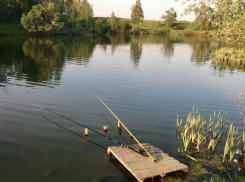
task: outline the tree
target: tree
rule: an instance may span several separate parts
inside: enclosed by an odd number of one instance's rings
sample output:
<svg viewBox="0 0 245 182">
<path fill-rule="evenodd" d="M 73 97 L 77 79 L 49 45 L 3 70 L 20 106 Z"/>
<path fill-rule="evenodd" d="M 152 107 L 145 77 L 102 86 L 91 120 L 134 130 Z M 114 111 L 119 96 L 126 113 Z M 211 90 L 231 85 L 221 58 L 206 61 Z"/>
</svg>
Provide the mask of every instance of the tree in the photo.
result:
<svg viewBox="0 0 245 182">
<path fill-rule="evenodd" d="M 30 32 L 56 32 L 62 28 L 64 24 L 64 22 L 60 22 L 60 14 L 58 0 L 52 0 L 54 1 L 48 0 L 40 0 L 38 4 L 33 6 L 31 10 L 26 14 L 23 14 L 21 18 L 21 23 L 25 29 Z"/>
<path fill-rule="evenodd" d="M 136 29 L 137 30 L 139 22 L 143 21 L 144 17 L 144 13 L 142 9 L 140 0 L 136 0 L 136 4 L 132 6 L 131 10 L 132 10 L 131 16 L 131 20 L 134 25 L 135 23 Z"/>
<path fill-rule="evenodd" d="M 190 14 L 188 13 L 194 12 L 198 10 L 200 11 L 201 10 L 201 6 L 204 5 L 207 7 L 212 7 L 213 11 L 213 19 L 214 25 L 218 27 L 217 28 L 213 33 L 213 37 L 218 39 L 222 37 L 225 38 L 226 42 L 231 44 L 237 41 L 240 47 L 244 47 L 245 43 L 245 23 L 244 25 L 245 19 L 245 1 L 243 0 L 201 0 L 197 1 L 195 0 L 192 4 L 188 5 L 186 9 L 185 10 L 185 14 Z M 182 0 L 183 4 L 184 4 L 190 1 L 188 0 Z"/>
<path fill-rule="evenodd" d="M 111 28 L 110 32 L 115 33 L 118 31 L 118 21 L 114 13 L 115 12 L 112 12 L 111 17 L 107 20 L 109 24 L 111 27 Z"/>
<path fill-rule="evenodd" d="M 165 19 L 165 25 L 167 28 L 171 28 L 176 20 L 177 14 L 174 10 L 173 6 L 172 8 L 171 6 L 170 10 L 165 11 L 166 15 L 162 15 L 161 19 Z"/>
<path fill-rule="evenodd" d="M 81 5 L 80 3 L 79 13 L 79 17 L 80 21 L 82 19 L 88 20 L 90 18 L 88 17 L 93 17 L 93 9 L 91 4 L 90 6 L 90 2 L 89 4 L 88 0 L 82 0 Z"/>
<path fill-rule="evenodd" d="M 98 19 L 97 21 L 96 19 L 95 25 L 95 29 L 99 34 L 104 35 L 109 32 L 109 31 L 111 28 L 109 24 L 108 24 L 106 19 Z"/>
<path fill-rule="evenodd" d="M 212 26 L 214 19 L 214 12 L 213 8 L 210 7 L 205 4 L 201 4 L 201 6 L 200 7 L 195 9 L 195 13 L 196 17 L 194 21 L 190 26 L 191 26 L 191 28 L 198 30 L 209 30 Z"/>
</svg>

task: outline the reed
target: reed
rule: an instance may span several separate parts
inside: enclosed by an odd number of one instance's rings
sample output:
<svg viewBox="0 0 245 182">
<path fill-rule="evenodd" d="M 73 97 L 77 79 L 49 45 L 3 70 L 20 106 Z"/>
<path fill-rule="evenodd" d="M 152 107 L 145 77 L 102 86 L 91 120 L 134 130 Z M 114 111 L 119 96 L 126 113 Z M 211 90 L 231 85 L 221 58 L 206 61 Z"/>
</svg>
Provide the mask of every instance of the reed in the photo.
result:
<svg viewBox="0 0 245 182">
<path fill-rule="evenodd" d="M 223 164 L 225 161 L 225 159 L 230 149 L 230 139 L 229 134 L 226 140 L 224 151 L 223 160 Z"/>
<path fill-rule="evenodd" d="M 188 133 L 188 128 L 185 128 L 184 135 L 183 137 L 182 135 L 183 140 L 184 148 L 185 153 L 187 150 L 187 148 L 190 142 L 191 138 L 191 137 Z"/>
<path fill-rule="evenodd" d="M 182 118 L 179 123 L 178 116 L 177 114 L 176 125 L 176 129 L 179 130 L 182 124 Z"/>
<path fill-rule="evenodd" d="M 220 49 L 219 49 L 214 52 L 214 56 L 215 60 L 221 64 L 221 66 L 224 62 L 227 66 L 232 65 L 240 69 L 245 67 L 245 48 L 239 48 L 241 49 L 229 47 L 225 47 Z"/>
<path fill-rule="evenodd" d="M 221 134 L 217 137 L 215 138 L 217 139 L 211 139 L 208 145 L 208 149 L 212 149 L 212 151 L 214 151 L 217 144 L 217 141 L 220 139 L 221 135 Z"/>
<path fill-rule="evenodd" d="M 196 148 L 198 152 L 200 151 L 199 147 L 202 142 L 204 141 L 205 137 L 204 138 L 204 133 L 200 131 L 198 131 L 196 141 L 197 141 Z"/>
<path fill-rule="evenodd" d="M 238 127 L 236 130 L 235 127 L 234 128 L 232 123 L 230 126 L 228 137 L 229 135 L 229 143 L 226 145 L 229 145 L 229 151 L 230 155 L 229 158 L 229 162 L 231 162 L 234 156 L 236 150 L 239 145 L 240 141 L 241 140 L 239 140 L 241 136 L 237 136 L 238 132 Z"/>
<path fill-rule="evenodd" d="M 244 118 L 244 122 L 243 135 L 243 140 L 242 147 L 242 151 L 245 152 L 245 116 Z"/>
</svg>

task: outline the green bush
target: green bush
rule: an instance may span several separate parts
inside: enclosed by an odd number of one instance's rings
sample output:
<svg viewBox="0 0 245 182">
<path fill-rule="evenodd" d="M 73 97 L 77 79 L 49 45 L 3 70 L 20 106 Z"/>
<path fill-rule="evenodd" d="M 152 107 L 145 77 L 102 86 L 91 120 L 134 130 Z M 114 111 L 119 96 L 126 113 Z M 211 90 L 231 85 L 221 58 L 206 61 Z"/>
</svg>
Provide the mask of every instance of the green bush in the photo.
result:
<svg viewBox="0 0 245 182">
<path fill-rule="evenodd" d="M 166 34 L 170 31 L 164 27 L 160 27 L 157 29 L 157 33 L 162 34 Z"/>
</svg>

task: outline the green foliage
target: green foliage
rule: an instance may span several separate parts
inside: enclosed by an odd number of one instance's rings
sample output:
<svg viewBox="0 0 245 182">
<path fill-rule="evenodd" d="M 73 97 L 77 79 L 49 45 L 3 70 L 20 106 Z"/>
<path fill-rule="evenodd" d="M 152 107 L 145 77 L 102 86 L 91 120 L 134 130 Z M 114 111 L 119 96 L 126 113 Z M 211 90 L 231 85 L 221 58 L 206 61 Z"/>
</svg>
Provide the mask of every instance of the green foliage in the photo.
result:
<svg viewBox="0 0 245 182">
<path fill-rule="evenodd" d="M 245 5 L 245 1 L 243 0 L 235 0 L 237 1 L 229 0 L 198 0 L 200 1 L 195 1 L 189 5 L 187 7 L 185 10 L 185 14 L 188 14 L 192 12 L 199 12 L 203 9 L 200 7 L 204 6 L 206 7 L 211 10 L 210 11 L 207 15 L 209 18 L 217 27 L 213 33 L 213 37 L 218 39 L 223 37 L 227 43 L 231 44 L 235 42 L 237 42 L 240 47 L 244 47 L 245 43 L 245 28 L 244 24 L 245 20 L 245 13 L 244 9 Z M 181 0 L 184 4 L 190 1 L 188 0 Z M 210 8 L 214 9 L 212 11 Z"/>
<path fill-rule="evenodd" d="M 119 28 L 118 24 L 118 20 L 115 15 L 114 12 L 112 12 L 111 17 L 108 19 L 107 20 L 111 28 L 110 32 L 113 33 L 114 33 L 118 32 Z M 120 28 L 124 28 L 125 24 L 124 26 L 122 21 L 121 24 L 122 27 Z"/>
<path fill-rule="evenodd" d="M 81 4 L 79 6 L 79 15 L 78 19 L 81 20 L 86 19 L 84 20 L 88 20 L 90 18 L 88 17 L 93 17 L 93 9 L 91 4 L 90 6 L 90 2 L 89 4 L 88 0 L 82 0 Z M 80 1 L 79 2 L 80 4 Z"/>
<path fill-rule="evenodd" d="M 245 49 L 243 48 L 238 49 L 236 48 L 225 47 L 220 49 L 214 52 L 214 56 L 216 60 L 221 61 L 227 62 L 227 64 L 236 63 L 238 65 L 245 66 Z"/>
<path fill-rule="evenodd" d="M 162 16 L 161 18 L 165 20 L 165 27 L 168 28 L 172 27 L 175 21 L 176 21 L 177 13 L 175 12 L 173 7 L 171 7 L 169 11 L 168 9 L 165 13 L 166 13 L 166 15 L 162 15 Z"/>
<path fill-rule="evenodd" d="M 144 14 L 143 9 L 142 9 L 140 0 L 136 0 L 136 4 L 132 6 L 131 10 L 132 10 L 131 16 L 131 20 L 134 25 L 136 26 L 136 30 L 137 30 L 139 22 L 142 22 L 144 18 Z"/>
<path fill-rule="evenodd" d="M 32 8 L 27 14 L 23 14 L 21 19 L 21 23 L 26 30 L 30 32 L 56 32 L 62 28 L 64 24 L 63 22 L 60 22 L 60 15 L 59 8 L 58 4 L 55 4 L 55 1 L 53 2 L 45 0 L 41 0 L 41 4 L 35 5 Z"/>
<path fill-rule="evenodd" d="M 107 19 L 98 19 L 97 21 L 96 19 L 95 25 L 95 29 L 99 34 L 104 35 L 109 32 L 109 31 L 111 28 L 109 24 L 107 23 Z"/>
<path fill-rule="evenodd" d="M 245 9 L 244 11 L 245 5 L 245 1 L 243 0 L 235 0 L 237 1 L 229 0 L 224 0 L 226 1 L 220 0 L 216 0 L 214 4 L 216 10 L 214 14 L 215 16 L 215 21 L 218 27 L 217 31 L 214 32 L 214 37 L 218 38 L 223 37 L 224 37 L 227 43 L 231 44 L 235 42 L 238 42 L 239 47 L 244 47 L 245 43 L 245 35 L 244 37 L 245 31 L 245 23 L 244 25 L 245 19 Z"/>
<path fill-rule="evenodd" d="M 194 10 L 196 17 L 193 23 L 190 24 L 190 26 L 192 29 L 199 30 L 209 30 L 212 26 L 214 18 L 214 10 L 210 7 L 209 7 L 205 4 L 201 4 L 200 7 L 199 7 Z"/>
<path fill-rule="evenodd" d="M 21 19 L 21 23 L 25 29 L 29 32 L 43 32 L 44 30 L 44 26 L 45 24 L 43 18 L 43 11 L 44 11 L 40 5 L 34 5 L 31 10 L 26 14 L 28 15 L 23 14 Z"/>
</svg>

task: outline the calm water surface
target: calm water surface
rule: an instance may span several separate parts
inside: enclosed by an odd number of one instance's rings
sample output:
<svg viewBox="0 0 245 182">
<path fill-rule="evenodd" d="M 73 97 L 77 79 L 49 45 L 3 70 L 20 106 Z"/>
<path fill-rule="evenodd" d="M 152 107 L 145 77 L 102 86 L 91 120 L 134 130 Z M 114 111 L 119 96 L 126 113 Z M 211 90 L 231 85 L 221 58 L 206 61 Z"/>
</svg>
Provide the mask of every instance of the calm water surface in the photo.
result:
<svg viewBox="0 0 245 182">
<path fill-rule="evenodd" d="M 211 59 L 212 51 L 222 44 L 209 38 L 154 36 L 127 36 L 119 35 L 106 37 L 58 37 L 46 38 L 24 37 L 0 37 L 0 182 L 53 181 L 115 182 L 136 181 L 136 179 L 114 159 L 107 157 L 105 147 L 117 145 L 93 132 L 89 133 L 88 139 L 100 145 L 96 145 L 78 137 L 47 120 L 43 116 L 80 135 L 84 136 L 84 128 L 42 109 L 33 106 L 33 104 L 41 105 L 103 133 L 102 127 L 108 124 L 99 112 L 100 110 L 116 128 L 117 122 L 95 96 L 96 93 L 113 111 L 142 143 L 148 142 L 160 148 L 174 158 L 179 159 L 177 149 L 180 144 L 175 137 L 174 125 L 176 121 L 177 113 L 184 121 L 193 107 L 205 112 L 204 116 L 208 119 L 214 111 L 222 111 L 223 116 L 227 111 L 226 124 L 233 123 L 239 128 L 243 128 L 243 119 L 237 108 L 238 102 L 233 100 L 237 95 L 245 90 L 244 72 L 222 68 Z M 108 135 L 117 140 L 123 140 L 109 127 Z M 126 131 L 122 129 L 122 136 L 131 144 L 135 143 L 129 136 Z M 183 180 L 188 180 L 184 176 Z"/>
</svg>

